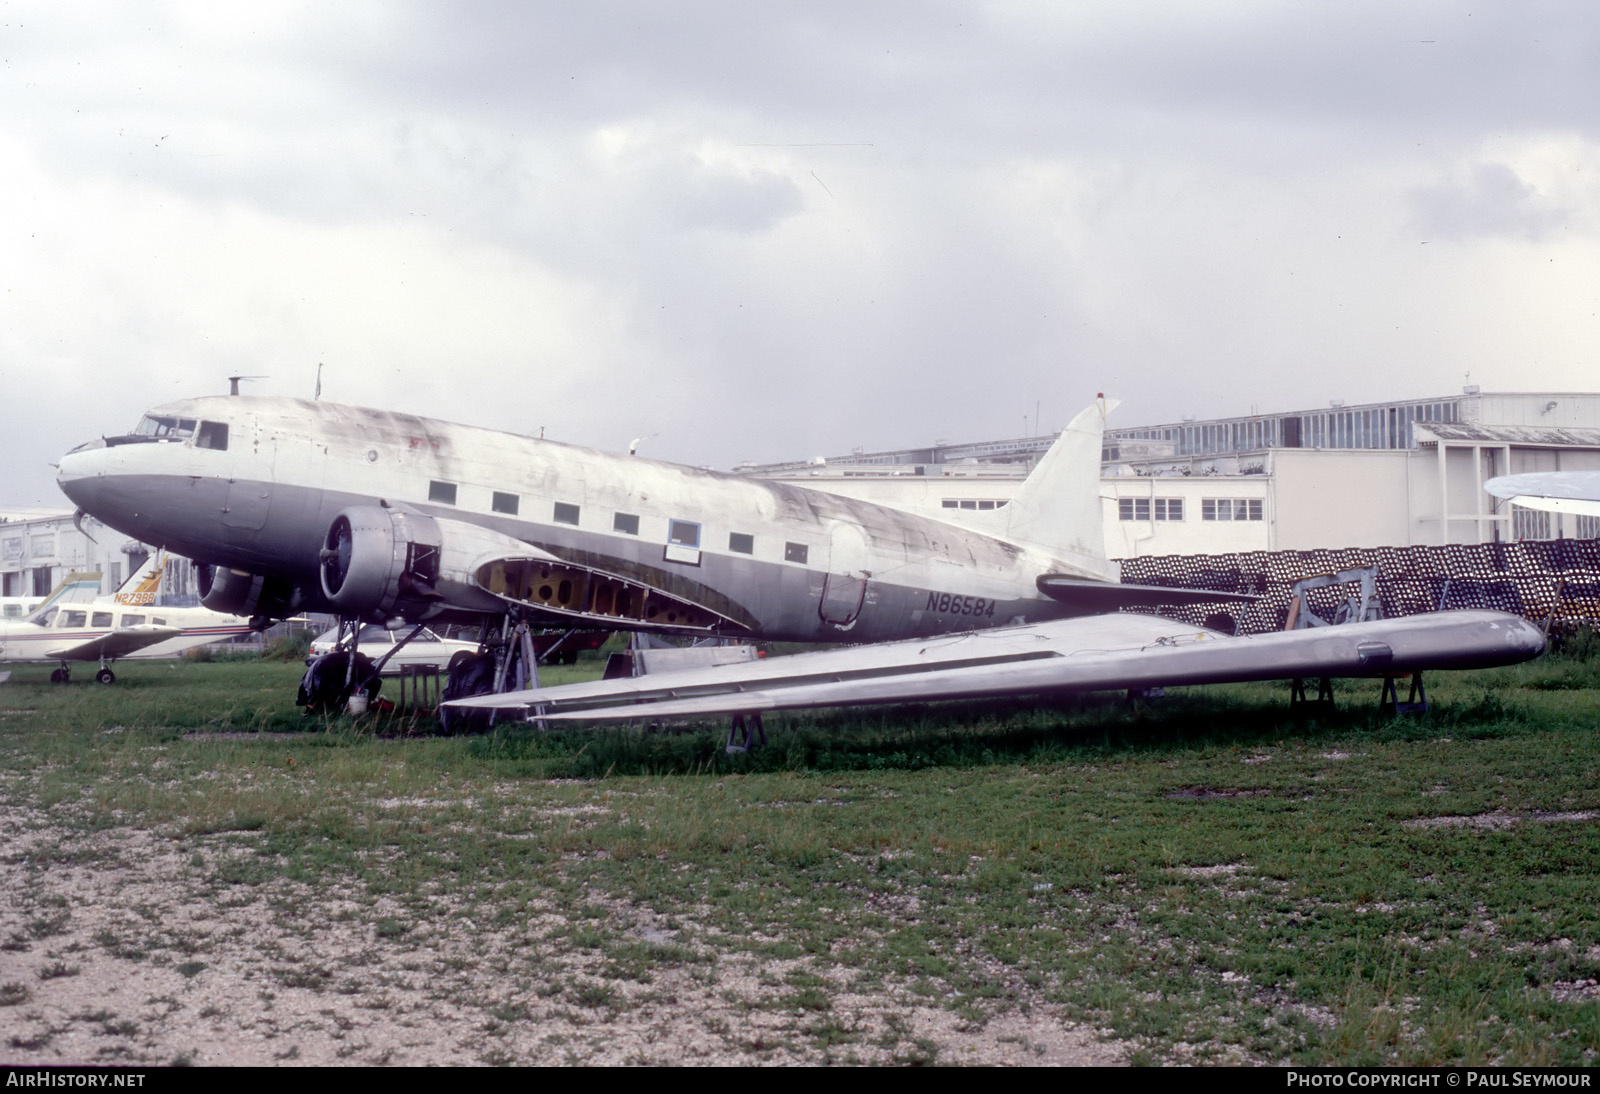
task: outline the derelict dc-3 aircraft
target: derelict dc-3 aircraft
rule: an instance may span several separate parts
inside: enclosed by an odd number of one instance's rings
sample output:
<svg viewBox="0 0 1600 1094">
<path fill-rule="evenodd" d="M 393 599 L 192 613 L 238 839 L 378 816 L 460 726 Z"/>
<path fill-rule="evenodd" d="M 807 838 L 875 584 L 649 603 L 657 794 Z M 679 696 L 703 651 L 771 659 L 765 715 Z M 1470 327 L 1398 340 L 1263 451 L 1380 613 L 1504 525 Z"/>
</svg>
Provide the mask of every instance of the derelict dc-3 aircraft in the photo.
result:
<svg viewBox="0 0 1600 1094">
<path fill-rule="evenodd" d="M 1079 413 L 1003 509 L 963 514 L 961 525 L 802 488 L 395 413 L 287 398 L 224 396 L 177 401 L 149 411 L 131 434 L 90 441 L 60 459 L 59 485 L 81 509 L 121 532 L 202 562 L 203 603 L 218 611 L 273 618 L 308 610 L 336 613 L 354 637 L 358 622 L 478 621 L 483 625 L 483 655 L 453 673 L 445 696 L 456 704 L 537 710 L 542 718 L 637 718 L 640 701 L 654 702 L 650 715 L 750 713 L 781 708 L 1313 676 L 1379 675 L 1510 663 L 1534 657 L 1545 647 L 1540 629 L 1503 612 L 1465 611 L 1232 638 L 1148 614 L 1109 614 L 1122 607 L 1250 599 L 1207 591 L 1120 585 L 1103 553 L 1098 475 L 1106 404 Z M 675 674 L 533 690 L 528 628 L 559 626 L 782 641 L 877 643 Z M 366 671 L 349 656 L 326 700 L 348 697 Z"/>
</svg>

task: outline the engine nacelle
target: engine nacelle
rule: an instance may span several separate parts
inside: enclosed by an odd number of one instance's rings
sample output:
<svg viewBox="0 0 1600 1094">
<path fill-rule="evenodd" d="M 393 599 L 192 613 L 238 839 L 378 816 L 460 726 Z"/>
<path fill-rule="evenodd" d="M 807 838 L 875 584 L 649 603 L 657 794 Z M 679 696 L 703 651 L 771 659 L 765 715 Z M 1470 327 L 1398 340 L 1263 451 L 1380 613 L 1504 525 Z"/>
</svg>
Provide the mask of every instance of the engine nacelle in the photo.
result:
<svg viewBox="0 0 1600 1094">
<path fill-rule="evenodd" d="M 197 578 L 202 604 L 208 609 L 230 615 L 271 618 L 286 618 L 300 610 L 304 598 L 300 587 L 289 581 L 206 564 L 197 564 Z"/>
<path fill-rule="evenodd" d="M 442 520 L 406 510 L 381 506 L 353 506 L 340 512 L 329 527 L 321 554 L 320 576 L 323 593 L 340 614 L 378 622 L 398 617 L 419 620 L 449 609 L 495 612 L 504 608 L 501 602 L 472 583 L 472 573 L 486 556 L 529 553 L 529 545 L 499 533 L 458 521 Z"/>
</svg>

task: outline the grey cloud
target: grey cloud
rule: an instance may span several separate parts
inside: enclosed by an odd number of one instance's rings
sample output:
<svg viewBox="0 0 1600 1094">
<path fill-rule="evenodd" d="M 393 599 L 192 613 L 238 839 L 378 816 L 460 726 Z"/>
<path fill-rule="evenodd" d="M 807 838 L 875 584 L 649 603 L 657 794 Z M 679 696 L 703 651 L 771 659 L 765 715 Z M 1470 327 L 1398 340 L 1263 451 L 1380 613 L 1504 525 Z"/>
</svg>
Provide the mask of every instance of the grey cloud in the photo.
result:
<svg viewBox="0 0 1600 1094">
<path fill-rule="evenodd" d="M 697 228 L 716 229 L 748 234 L 768 230 L 801 210 L 803 203 L 798 189 L 791 180 L 770 174 L 762 174 L 747 178 L 703 169 L 694 171 L 685 179 L 671 203 L 675 208 L 680 223 Z"/>
<path fill-rule="evenodd" d="M 1413 225 L 1428 239 L 1468 240 L 1483 237 L 1505 237 L 1539 240 L 1562 228 L 1571 212 L 1551 203 L 1504 164 L 1485 164 L 1475 167 L 1467 176 L 1414 192 L 1411 198 Z"/>
</svg>

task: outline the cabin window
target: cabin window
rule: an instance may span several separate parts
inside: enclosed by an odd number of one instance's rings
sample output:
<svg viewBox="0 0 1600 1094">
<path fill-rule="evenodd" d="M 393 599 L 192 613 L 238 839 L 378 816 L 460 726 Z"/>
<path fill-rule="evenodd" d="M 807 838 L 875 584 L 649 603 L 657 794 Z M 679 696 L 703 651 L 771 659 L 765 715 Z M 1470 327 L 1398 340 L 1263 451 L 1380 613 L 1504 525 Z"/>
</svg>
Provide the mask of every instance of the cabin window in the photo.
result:
<svg viewBox="0 0 1600 1094">
<path fill-rule="evenodd" d="M 614 513 L 613 527 L 614 531 L 630 535 L 639 535 L 639 518 L 636 514 Z"/>
<path fill-rule="evenodd" d="M 124 614 L 121 619 L 121 628 L 129 628 L 145 624 L 145 616 L 141 614 Z"/>
<path fill-rule="evenodd" d="M 519 496 L 514 494 L 499 492 L 494 492 L 492 498 L 492 511 L 509 515 L 517 515 L 519 510 Z"/>
<path fill-rule="evenodd" d="M 457 487 L 455 483 L 436 481 L 430 481 L 429 488 L 429 500 L 443 504 L 456 505 Z"/>
<path fill-rule="evenodd" d="M 83 627 L 87 625 L 87 611 L 64 611 L 61 625 L 65 627 Z"/>
<path fill-rule="evenodd" d="M 580 507 L 572 504 L 557 502 L 554 506 L 553 520 L 556 522 L 575 526 L 579 524 L 580 512 Z"/>
<path fill-rule="evenodd" d="M 955 509 L 959 507 L 959 501 L 956 499 L 943 499 L 941 503 L 942 507 L 948 509 Z"/>
<path fill-rule="evenodd" d="M 52 625 L 55 618 L 59 612 L 59 608 L 52 607 L 45 610 L 36 620 L 37 624 L 43 627 L 48 627 Z"/>
<path fill-rule="evenodd" d="M 729 550 L 736 553 L 753 554 L 753 535 L 735 532 L 729 534 Z"/>
<path fill-rule="evenodd" d="M 90 626 L 97 628 L 110 628 L 112 625 L 113 617 L 111 612 L 93 612 Z"/>
<path fill-rule="evenodd" d="M 788 542 L 785 545 L 785 560 L 789 562 L 804 564 L 808 561 L 808 545 Z"/>
<path fill-rule="evenodd" d="M 697 523 L 672 519 L 669 524 L 669 542 L 676 545 L 691 547 L 699 547 L 701 526 Z"/>
<path fill-rule="evenodd" d="M 195 443 L 198 448 L 217 450 L 226 450 L 228 446 L 229 426 L 225 423 L 201 421 Z"/>
</svg>

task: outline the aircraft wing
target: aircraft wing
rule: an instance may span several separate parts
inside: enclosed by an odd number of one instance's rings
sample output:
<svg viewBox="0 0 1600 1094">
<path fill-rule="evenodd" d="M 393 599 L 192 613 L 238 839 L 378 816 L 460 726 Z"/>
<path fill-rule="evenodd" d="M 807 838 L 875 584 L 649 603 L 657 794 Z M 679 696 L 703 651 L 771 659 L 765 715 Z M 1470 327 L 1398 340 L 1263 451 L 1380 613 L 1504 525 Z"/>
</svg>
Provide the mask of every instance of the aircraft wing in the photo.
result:
<svg viewBox="0 0 1600 1094">
<path fill-rule="evenodd" d="M 1368 676 L 1510 664 L 1536 657 L 1546 646 L 1542 630 L 1517 616 L 1491 611 L 1457 611 L 1322 628 L 1240 636 L 1199 629 L 1156 616 L 1129 614 L 1078 618 L 918 640 L 807 653 L 674 674 L 587 683 L 455 700 L 447 706 L 538 709 L 543 718 L 581 720 L 675 717 L 848 705 L 991 697 L 1061 691 L 1088 691 L 1325 676 Z"/>
<path fill-rule="evenodd" d="M 1484 483 L 1484 489 L 1493 496 L 1506 499 L 1517 505 L 1538 510 L 1573 513 L 1579 515 L 1600 516 L 1600 471 L 1571 471 L 1567 472 L 1535 472 L 1494 478 Z"/>
<path fill-rule="evenodd" d="M 50 649 L 43 654 L 44 658 L 50 660 L 97 661 L 103 659 L 116 659 L 182 634 L 179 628 L 169 626 L 143 625 L 113 631 L 99 637 Z"/>
</svg>

